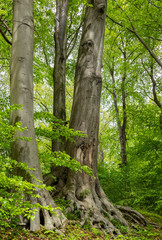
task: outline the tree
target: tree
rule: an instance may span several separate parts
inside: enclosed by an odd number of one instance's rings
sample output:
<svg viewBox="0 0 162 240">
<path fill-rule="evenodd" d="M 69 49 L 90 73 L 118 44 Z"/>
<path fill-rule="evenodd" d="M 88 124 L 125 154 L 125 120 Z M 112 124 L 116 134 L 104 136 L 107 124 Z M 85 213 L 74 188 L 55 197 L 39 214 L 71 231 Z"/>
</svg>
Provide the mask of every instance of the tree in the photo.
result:
<svg viewBox="0 0 162 240">
<path fill-rule="evenodd" d="M 36 143 L 34 126 L 33 109 L 33 58 L 34 36 L 33 6 L 33 0 L 25 0 L 20 2 L 15 0 L 13 2 L 13 34 L 11 56 L 11 105 L 18 104 L 23 106 L 23 110 L 16 110 L 11 113 L 11 122 L 14 126 L 18 121 L 22 123 L 22 127 L 26 127 L 27 128 L 24 133 L 18 132 L 15 136 L 15 140 L 12 145 L 12 159 L 16 160 L 19 162 L 26 163 L 28 167 L 34 169 L 30 171 L 34 176 L 33 178 L 28 174 L 17 169 L 16 174 L 23 176 L 25 179 L 29 180 L 33 183 L 42 184 L 43 180 L 38 154 Z M 44 225 L 49 229 L 53 229 L 55 225 L 57 227 L 65 223 L 66 219 L 61 212 L 57 209 L 55 210 L 58 216 L 49 213 L 47 209 L 41 209 L 44 220 Z M 56 205 L 47 190 L 39 188 L 35 191 L 39 193 L 40 198 L 31 198 L 31 202 L 35 203 L 39 203 L 45 207 L 46 206 L 51 204 L 52 207 L 56 208 Z M 33 221 L 30 221 L 30 229 L 34 231 L 40 229 L 40 209 L 38 208 Z M 33 139 L 30 141 L 25 141 L 27 140 L 20 137 L 31 138 Z"/>
<path fill-rule="evenodd" d="M 159 45 L 161 28 L 161 18 L 158 16 L 161 16 L 160 12 L 161 10 L 161 5 L 160 1 L 152 0 L 154 1 L 140 1 L 140 0 L 129 3 L 120 1 L 113 0 L 109 2 L 109 14 L 106 16 L 110 19 L 116 24 L 126 29 L 132 33 L 140 42 L 144 48 L 156 62 L 160 67 L 162 67 L 162 63 L 158 55 L 160 55 L 159 49 L 154 49 L 157 51 L 155 52 L 154 52 L 151 45 L 150 44 L 150 39 L 156 40 L 155 41 L 158 47 L 158 45 Z"/>
<path fill-rule="evenodd" d="M 72 111 L 70 121 L 70 128 L 82 131 L 87 135 L 84 137 L 77 137 L 75 143 L 68 142 L 66 147 L 67 153 L 78 161 L 83 165 L 87 165 L 92 168 L 95 178 L 89 176 L 83 172 L 81 173 L 75 173 L 66 169 L 60 178 L 62 183 L 57 190 L 55 194 L 57 193 L 57 197 L 66 197 L 64 198 L 71 201 L 68 210 L 72 212 L 76 210 L 79 212 L 82 219 L 82 224 L 90 220 L 90 224 L 104 228 L 109 232 L 114 233 L 115 229 L 111 222 L 104 215 L 104 213 L 108 215 L 110 220 L 115 219 L 121 222 L 122 224 L 127 225 L 126 222 L 119 211 L 109 202 L 100 186 L 97 174 L 97 157 L 98 139 L 99 119 L 100 101 L 102 81 L 101 73 L 102 65 L 102 56 L 104 39 L 104 35 L 106 12 L 107 1 L 103 0 L 96 1 L 88 1 L 91 6 L 87 7 L 84 22 L 79 50 L 75 76 L 75 81 Z"/>
<path fill-rule="evenodd" d="M 121 75 L 122 81 L 121 85 L 122 99 L 122 119 L 120 119 L 120 113 L 118 105 L 116 89 L 116 84 L 114 66 L 114 56 L 112 65 L 109 69 L 112 81 L 113 90 L 111 91 L 108 86 L 107 84 L 106 89 L 112 94 L 113 98 L 114 105 L 116 118 L 118 129 L 119 134 L 120 138 L 120 143 L 121 153 L 120 151 L 121 156 L 121 160 L 122 164 L 126 165 L 127 161 L 126 148 L 126 125 L 127 121 L 126 110 L 126 93 L 125 89 L 126 73 L 127 69 L 126 68 L 126 62 L 127 58 L 126 55 L 126 51 L 121 49 L 124 61 L 124 72 L 122 77 Z"/>
<path fill-rule="evenodd" d="M 105 183 L 103 182 L 104 174 L 100 172 L 101 183 L 106 193 L 115 204 L 143 207 L 149 209 L 159 211 L 161 203 L 159 197 L 159 180 L 160 176 L 158 172 L 159 170 L 159 154 L 160 144 L 159 140 L 160 128 L 158 122 L 160 115 L 160 77 L 159 73 L 160 67 L 143 47 L 141 44 L 126 27 L 129 23 L 123 13 L 119 18 L 118 12 L 122 11 L 117 7 L 116 12 L 114 7 L 112 12 L 108 10 L 108 15 L 111 13 L 118 22 L 125 24 L 125 28 L 107 19 L 105 46 L 104 53 L 104 69 L 103 73 L 104 79 L 104 86 L 109 89 L 109 92 L 115 90 L 118 106 L 120 116 L 119 120 L 122 120 L 122 97 L 121 78 L 123 70 L 123 59 L 120 54 L 122 45 L 119 39 L 127 39 L 126 46 L 127 66 L 126 64 L 127 76 L 125 84 L 127 106 L 126 104 L 127 124 L 127 164 L 126 168 L 119 167 L 120 160 L 119 153 L 119 138 L 116 133 L 117 127 L 117 123 L 114 111 L 113 101 L 110 95 L 103 89 L 102 102 L 103 119 L 101 119 L 102 133 L 101 141 L 106 159 L 104 167 L 105 171 Z M 150 13 L 150 7 L 138 7 L 141 2 L 146 3 L 154 1 L 134 1 L 127 10 L 128 4 L 122 5 L 124 9 L 131 18 L 138 32 L 147 43 L 154 53 L 159 53 L 158 48 L 158 41 L 155 37 L 158 24 L 155 24 L 156 28 L 152 31 L 153 24 L 156 19 L 155 13 L 153 11 L 155 18 L 151 20 L 150 18 L 144 21 L 144 15 Z M 111 84 L 111 73 L 112 65 L 116 66 L 115 67 L 114 75 L 115 79 L 115 84 Z M 135 2 L 138 9 L 135 14 L 131 14 L 133 11 Z M 157 105 L 151 104 L 150 98 Z M 113 57 L 115 64 L 113 64 Z M 116 194 L 114 193 L 115 188 Z"/>
<path fill-rule="evenodd" d="M 56 7 L 55 28 L 55 32 L 54 36 L 55 44 L 55 60 L 53 78 L 54 84 L 53 113 L 55 117 L 64 121 L 66 120 L 65 98 L 65 91 L 66 71 L 66 67 L 67 47 L 66 30 L 68 6 L 69 2 L 68 0 L 62 1 L 57 0 L 56 3 Z M 62 143 L 58 141 L 52 141 L 52 150 L 55 151 L 63 151 L 64 149 L 64 143 Z"/>
</svg>

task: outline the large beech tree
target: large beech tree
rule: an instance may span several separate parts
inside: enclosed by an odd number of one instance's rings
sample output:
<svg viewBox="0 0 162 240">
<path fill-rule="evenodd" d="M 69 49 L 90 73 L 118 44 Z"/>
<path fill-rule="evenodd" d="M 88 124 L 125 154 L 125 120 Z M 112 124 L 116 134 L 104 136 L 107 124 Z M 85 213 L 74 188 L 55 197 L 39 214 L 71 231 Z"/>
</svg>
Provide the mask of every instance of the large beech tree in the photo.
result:
<svg viewBox="0 0 162 240">
<path fill-rule="evenodd" d="M 33 6 L 33 0 L 23 0 L 19 1 L 15 0 L 13 2 L 13 36 L 12 40 L 11 63 L 11 105 L 16 104 L 20 104 L 23 106 L 23 110 L 17 110 L 12 112 L 11 117 L 11 122 L 13 125 L 18 121 L 22 123 L 22 127 L 28 127 L 23 133 L 18 132 L 15 137 L 30 137 L 33 139 L 31 141 L 21 140 L 19 139 L 14 141 L 12 145 L 12 158 L 19 162 L 26 163 L 29 168 L 33 168 L 36 169 L 30 172 L 39 180 L 43 181 L 38 154 L 35 137 L 34 125 L 33 108 L 33 58 L 34 36 Z M 42 209 L 42 214 L 44 225 L 49 229 L 61 226 L 65 223 L 66 219 L 61 212 L 57 208 L 56 211 L 57 215 L 52 215 L 46 210 Z M 40 196 L 40 198 L 36 199 L 30 199 L 34 203 L 39 203 L 44 206 L 49 205 L 56 207 L 55 203 L 49 193 L 44 189 L 36 189 Z M 30 222 L 30 229 L 34 231 L 39 230 L 40 226 L 40 210 L 37 208 L 38 212 L 35 216 L 34 220 Z M 27 174 L 23 173 L 18 169 L 17 174 L 21 174 L 26 179 Z M 27 177 L 33 184 L 38 182 L 32 178 Z"/>
<path fill-rule="evenodd" d="M 68 142 L 66 148 L 68 154 L 77 160 L 83 165 L 88 165 L 93 171 L 95 178 L 89 176 L 85 173 L 75 173 L 69 170 L 65 170 L 65 173 L 60 175 L 59 183 L 56 187 L 55 195 L 59 198 L 63 196 L 70 201 L 70 205 L 67 211 L 73 212 L 75 208 L 79 211 L 84 224 L 86 221 L 90 221 L 91 224 L 95 226 L 104 228 L 109 232 L 114 232 L 115 228 L 109 220 L 115 219 L 121 222 L 122 224 L 127 225 L 127 223 L 122 216 L 122 214 L 109 202 L 100 185 L 97 175 L 97 153 L 98 141 L 99 119 L 100 101 L 102 81 L 101 73 L 102 65 L 102 57 L 104 38 L 105 24 L 107 0 L 96 0 L 87 2 L 93 6 L 87 8 L 85 15 L 84 22 L 79 50 L 78 59 L 76 68 L 74 92 L 72 110 L 70 121 L 70 128 L 82 131 L 87 135 L 84 137 L 78 137 L 75 143 Z M 106 213 L 109 219 L 105 217 Z"/>
</svg>

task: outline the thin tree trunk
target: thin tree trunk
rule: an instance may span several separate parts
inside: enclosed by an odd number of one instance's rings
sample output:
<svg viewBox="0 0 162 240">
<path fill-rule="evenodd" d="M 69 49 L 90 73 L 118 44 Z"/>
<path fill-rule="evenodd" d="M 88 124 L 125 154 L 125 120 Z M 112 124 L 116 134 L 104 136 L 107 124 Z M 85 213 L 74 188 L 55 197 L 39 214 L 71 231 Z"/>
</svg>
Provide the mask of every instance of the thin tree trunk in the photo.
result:
<svg viewBox="0 0 162 240">
<path fill-rule="evenodd" d="M 55 28 L 55 33 L 54 37 L 55 43 L 55 56 L 54 71 L 53 76 L 54 88 L 53 109 L 53 113 L 55 117 L 64 121 L 66 120 L 65 96 L 65 92 L 66 72 L 66 63 L 67 47 L 66 34 L 67 16 L 69 0 L 56 0 L 56 7 Z M 66 140 L 62 139 L 62 142 L 56 141 L 52 141 L 52 151 L 63 151 L 65 148 L 65 141 Z"/>
<path fill-rule="evenodd" d="M 19 162 L 26 163 L 29 168 L 34 168 L 35 170 L 30 171 L 39 181 L 43 181 L 38 154 L 35 136 L 34 124 L 33 107 L 33 58 L 34 36 L 33 6 L 33 0 L 23 0 L 19 1 L 15 0 L 13 2 L 13 38 L 11 54 L 11 70 L 10 68 L 11 87 L 10 92 L 11 90 L 11 105 L 16 104 L 21 104 L 23 109 L 24 110 L 16 110 L 11 113 L 11 124 L 15 125 L 18 121 L 22 123 L 22 127 L 28 127 L 24 132 L 18 132 L 15 137 L 29 137 L 33 139 L 31 141 L 21 140 L 19 139 L 14 141 L 11 148 L 12 152 L 12 158 Z M 57 211 L 57 213 L 63 217 L 62 219 L 57 216 L 57 222 L 56 220 L 56 216 L 51 216 L 47 211 L 43 209 L 44 224 L 47 228 L 52 229 L 54 225 L 57 226 L 62 224 L 65 219 L 61 212 Z M 42 189 L 43 190 L 36 189 L 36 191 L 42 196 L 38 199 L 31 199 L 31 203 L 40 203 L 44 206 L 51 204 L 51 206 L 56 207 L 51 196 L 46 190 Z M 40 229 L 40 219 L 39 208 L 38 212 L 35 216 L 34 220 L 30 222 L 30 228 L 33 232 Z M 32 178 L 26 178 L 27 174 L 17 169 L 17 173 L 33 183 L 40 184 Z"/>
<path fill-rule="evenodd" d="M 115 112 L 117 123 L 118 130 L 119 134 L 120 141 L 120 145 L 121 153 L 120 151 L 121 156 L 121 160 L 122 164 L 126 165 L 127 161 L 126 148 L 126 124 L 127 120 L 126 109 L 126 96 L 125 89 L 126 71 L 126 54 L 127 53 L 123 52 L 124 60 L 124 74 L 123 74 L 121 87 L 122 93 L 122 102 L 123 110 L 122 108 L 123 113 L 122 120 L 122 124 L 121 122 L 119 114 L 119 110 L 118 106 L 116 90 L 114 72 L 114 61 L 113 64 L 112 69 L 110 69 L 110 72 L 112 80 L 113 88 L 113 92 L 111 92 L 113 97 Z"/>
<path fill-rule="evenodd" d="M 120 136 L 121 152 L 121 159 L 123 164 L 126 165 L 127 161 L 126 144 L 126 126 L 127 122 L 126 105 L 126 94 L 125 89 L 126 73 L 126 53 L 124 50 L 123 54 L 124 60 L 124 73 L 122 79 L 122 100 L 123 110 L 122 108 L 123 114 L 122 123 Z"/>
</svg>

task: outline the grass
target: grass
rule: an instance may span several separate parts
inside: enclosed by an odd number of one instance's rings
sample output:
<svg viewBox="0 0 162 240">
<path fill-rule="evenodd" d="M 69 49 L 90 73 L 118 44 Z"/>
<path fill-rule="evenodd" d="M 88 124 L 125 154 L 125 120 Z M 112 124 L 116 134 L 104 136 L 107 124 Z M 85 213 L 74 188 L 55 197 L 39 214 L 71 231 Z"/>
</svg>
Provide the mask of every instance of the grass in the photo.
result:
<svg viewBox="0 0 162 240">
<path fill-rule="evenodd" d="M 111 236 L 100 231 L 99 230 L 85 225 L 83 229 L 79 225 L 79 221 L 74 225 L 67 225 L 67 226 L 63 231 L 57 232 L 49 231 L 46 229 L 42 227 L 39 231 L 33 233 L 28 230 L 27 230 L 22 227 L 15 227 L 17 226 L 10 228 L 0 227 L 0 239 L 3 240 L 42 240 L 40 239 L 49 240 L 94 240 L 92 239 L 101 240 L 109 240 L 113 239 Z M 128 233 L 124 227 L 123 230 L 121 225 L 120 229 L 123 235 L 119 235 L 114 239 L 117 240 L 158 240 L 162 239 L 162 217 L 156 214 L 144 212 L 141 213 L 146 217 L 148 224 L 145 228 L 137 225 L 135 225 Z"/>
</svg>

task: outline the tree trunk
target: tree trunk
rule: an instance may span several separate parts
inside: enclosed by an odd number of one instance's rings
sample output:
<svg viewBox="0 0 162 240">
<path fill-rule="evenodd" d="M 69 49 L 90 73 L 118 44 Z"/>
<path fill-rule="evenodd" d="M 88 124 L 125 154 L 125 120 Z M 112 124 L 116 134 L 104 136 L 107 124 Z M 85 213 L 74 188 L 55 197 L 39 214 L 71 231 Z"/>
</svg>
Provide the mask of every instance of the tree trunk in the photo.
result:
<svg viewBox="0 0 162 240">
<path fill-rule="evenodd" d="M 121 52 L 123 53 L 124 61 L 124 73 L 122 79 L 122 87 L 121 85 L 122 93 L 122 108 L 123 106 L 122 112 L 123 110 L 122 122 L 121 131 L 119 132 L 120 134 L 120 138 L 121 152 L 121 156 L 122 164 L 126 165 L 127 161 L 127 157 L 126 153 L 127 155 L 126 148 L 126 126 L 127 122 L 126 105 L 126 93 L 125 89 L 126 73 L 127 70 L 126 65 L 126 60 L 127 60 L 126 56 L 126 52 L 125 51 Z"/>
<path fill-rule="evenodd" d="M 69 0 L 57 0 L 56 3 L 56 7 L 55 28 L 55 33 L 54 37 L 55 43 L 55 56 L 54 71 L 53 76 L 54 88 L 53 109 L 53 113 L 55 117 L 64 121 L 66 120 L 65 96 L 65 92 L 66 70 L 66 63 L 67 47 L 66 34 L 67 16 Z M 62 142 L 56 141 L 52 141 L 52 151 L 61 151 L 65 150 L 65 141 L 66 140 L 62 139 Z"/>
<path fill-rule="evenodd" d="M 81 137 L 77 138 L 75 143 L 69 142 L 67 144 L 67 153 L 78 161 L 83 165 L 88 165 L 93 171 L 95 178 L 89 176 L 85 173 L 75 173 L 69 170 L 68 171 L 68 177 L 65 173 L 65 178 L 61 175 L 62 184 L 55 194 L 58 198 L 62 196 L 71 201 L 70 207 L 66 210 L 73 212 L 76 207 L 79 212 L 83 225 L 86 221 L 96 227 L 103 228 L 108 232 L 113 233 L 117 231 L 111 222 L 112 219 L 116 219 L 126 226 L 127 224 L 122 215 L 108 200 L 99 183 L 97 175 L 97 155 L 98 141 L 99 119 L 100 102 L 102 79 L 101 75 L 103 46 L 104 40 L 104 35 L 107 0 L 96 0 L 87 2 L 93 6 L 91 7 L 87 7 L 79 51 L 76 69 L 74 92 L 72 111 L 70 122 L 70 128 L 82 131 L 87 135 L 85 138 Z"/>
<path fill-rule="evenodd" d="M 127 161 L 126 148 L 126 125 L 127 121 L 126 108 L 126 96 L 125 89 L 126 71 L 126 53 L 125 51 L 121 53 L 123 53 L 124 61 L 124 73 L 122 79 L 121 89 L 122 93 L 122 112 L 123 110 L 122 119 L 122 124 L 121 122 L 119 114 L 118 102 L 117 100 L 116 87 L 116 83 L 114 75 L 114 58 L 113 61 L 113 65 L 111 70 L 110 68 L 110 73 L 112 80 L 113 90 L 111 93 L 113 97 L 115 112 L 117 124 L 119 134 L 120 142 L 120 147 L 121 151 L 120 153 L 121 157 L 121 161 L 123 165 L 126 165 Z"/>
<path fill-rule="evenodd" d="M 22 123 L 22 127 L 28 127 L 24 132 L 18 132 L 15 137 L 20 137 L 24 136 L 33 138 L 31 141 L 21 140 L 19 139 L 14 141 L 11 147 L 12 154 L 12 158 L 19 162 L 26 163 L 29 168 L 33 168 L 36 169 L 30 172 L 39 180 L 43 181 L 36 143 L 34 126 L 33 107 L 33 58 L 34 36 L 33 6 L 33 0 L 14 0 L 13 3 L 13 38 L 11 54 L 11 77 L 11 105 L 16 104 L 21 104 L 23 109 L 24 110 L 16 110 L 11 113 L 11 124 L 14 125 L 18 121 Z M 44 223 L 45 227 L 51 229 L 55 226 L 59 226 L 65 222 L 65 217 L 57 209 L 57 213 L 62 216 L 62 220 L 57 214 L 57 217 L 49 214 L 47 210 L 42 210 L 43 215 L 44 219 Z M 50 194 L 45 190 L 40 190 L 35 190 L 42 196 L 38 199 L 31 199 L 31 202 L 34 203 L 38 202 L 45 206 L 49 204 L 54 207 L 56 207 Z M 30 229 L 34 231 L 39 230 L 40 226 L 40 219 L 39 208 L 38 212 L 35 216 L 34 220 L 30 222 Z M 26 178 L 27 174 L 19 171 L 18 169 L 16 173 Z M 30 182 L 38 184 L 38 182 L 31 177 Z"/>
</svg>

